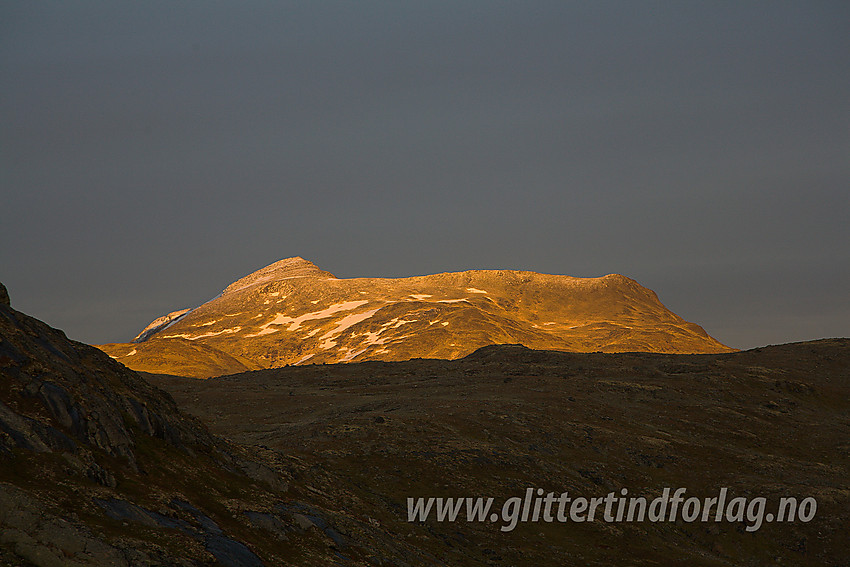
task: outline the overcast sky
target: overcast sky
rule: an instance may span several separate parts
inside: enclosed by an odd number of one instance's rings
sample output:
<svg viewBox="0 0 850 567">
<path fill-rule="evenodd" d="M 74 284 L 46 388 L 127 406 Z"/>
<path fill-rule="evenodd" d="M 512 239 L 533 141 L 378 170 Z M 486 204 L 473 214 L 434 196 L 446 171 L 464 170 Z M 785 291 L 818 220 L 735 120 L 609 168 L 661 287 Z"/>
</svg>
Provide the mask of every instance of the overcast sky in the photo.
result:
<svg viewBox="0 0 850 567">
<path fill-rule="evenodd" d="M 378 1 L 228 2 L 0 2 L 0 279 L 9 289 L 13 306 L 64 330 L 72 338 L 92 343 L 127 341 L 159 314 L 205 302 L 237 278 L 284 257 L 300 255 L 340 277 L 395 277 L 471 269 L 521 269 L 585 277 L 622 273 L 653 289 L 670 309 L 737 348 L 850 334 L 850 2 L 839 1 L 757 2 Z"/>
</svg>

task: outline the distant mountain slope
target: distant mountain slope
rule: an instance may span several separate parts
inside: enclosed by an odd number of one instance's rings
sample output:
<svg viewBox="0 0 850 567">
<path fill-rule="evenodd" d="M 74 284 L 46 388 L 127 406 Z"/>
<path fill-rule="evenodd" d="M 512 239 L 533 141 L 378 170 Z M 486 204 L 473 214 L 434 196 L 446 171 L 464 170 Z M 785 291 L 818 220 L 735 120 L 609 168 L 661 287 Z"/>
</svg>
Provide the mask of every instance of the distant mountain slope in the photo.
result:
<svg viewBox="0 0 850 567">
<path fill-rule="evenodd" d="M 170 374 L 203 378 L 238 373 L 251 370 L 257 370 L 263 367 L 247 359 L 232 355 L 200 341 L 193 341 L 178 337 L 177 338 L 161 339 L 155 338 L 138 343 L 123 343 L 100 345 L 98 347 L 121 361 L 134 360 L 131 369 L 142 372 L 160 373 L 166 371 Z"/>
<path fill-rule="evenodd" d="M 132 344 L 100 345 L 101 349 L 131 368 L 153 372 L 203 377 L 255 368 L 269 368 L 308 363 L 330 363 L 373 360 L 396 361 L 417 358 L 458 359 L 488 344 L 521 344 L 531 348 L 585 352 L 643 351 L 669 353 L 713 353 L 733 351 L 711 337 L 698 325 L 685 321 L 662 305 L 655 293 L 623 275 L 613 274 L 597 278 L 580 278 L 507 270 L 478 270 L 394 279 L 380 278 L 339 279 L 300 257 L 281 260 L 232 283 L 216 298 L 192 310 L 175 312 L 150 324 Z M 199 353 L 198 344 L 215 349 Z M 193 362 L 175 364 L 175 358 Z"/>
</svg>

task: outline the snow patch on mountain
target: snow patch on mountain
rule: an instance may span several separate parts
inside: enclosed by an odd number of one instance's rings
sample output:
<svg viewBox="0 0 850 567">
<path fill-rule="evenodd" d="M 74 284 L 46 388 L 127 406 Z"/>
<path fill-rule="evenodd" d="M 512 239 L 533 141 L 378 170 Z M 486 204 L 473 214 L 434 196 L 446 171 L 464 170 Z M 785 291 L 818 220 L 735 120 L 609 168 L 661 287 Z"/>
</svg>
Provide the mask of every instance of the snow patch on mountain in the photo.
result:
<svg viewBox="0 0 850 567">
<path fill-rule="evenodd" d="M 224 334 L 231 334 L 239 332 L 242 328 L 241 326 L 237 326 L 237 327 L 225 329 L 220 331 L 206 333 L 198 335 L 181 334 L 177 334 L 164 336 L 161 338 L 184 338 L 188 340 L 194 340 L 216 336 Z"/>
<path fill-rule="evenodd" d="M 365 338 L 361 340 L 361 344 L 366 346 L 367 348 L 373 345 L 383 345 L 391 338 L 387 337 L 380 337 L 384 332 L 390 329 L 394 329 L 406 324 L 417 322 L 419 320 L 400 320 L 396 317 L 381 325 L 381 328 L 377 331 L 368 331 L 360 334 Z"/>
<path fill-rule="evenodd" d="M 361 313 L 348 315 L 337 321 L 335 328 L 320 337 L 322 341 L 318 348 L 327 349 L 337 345 L 333 339 L 343 331 L 348 328 L 362 321 L 371 317 L 381 309 L 379 308 Z"/>
<path fill-rule="evenodd" d="M 110 358 L 116 359 L 131 356 L 136 354 L 137 350 L 135 348 L 126 354 L 118 356 L 110 355 Z"/>
<path fill-rule="evenodd" d="M 327 318 L 339 312 L 351 310 L 368 303 L 368 300 L 359 300 L 357 301 L 349 301 L 333 305 L 321 311 L 307 313 L 296 317 L 287 316 L 279 312 L 273 320 L 260 326 L 260 330 L 256 333 L 244 336 L 249 337 L 254 337 L 279 332 L 279 328 L 275 329 L 269 328 L 272 326 L 279 326 L 289 324 L 288 331 L 294 331 L 298 330 L 304 321 Z"/>
<path fill-rule="evenodd" d="M 348 349 L 348 353 L 339 359 L 339 362 L 348 362 L 352 360 L 367 350 L 367 347 L 359 350 Z"/>
<path fill-rule="evenodd" d="M 181 310 L 175 311 L 156 319 L 146 326 L 131 342 L 135 343 L 139 343 L 144 341 L 154 334 L 169 327 L 181 319 L 194 309 L 190 308 L 187 308 Z"/>
<path fill-rule="evenodd" d="M 298 365 L 304 362 L 309 359 L 315 355 L 315 353 L 311 353 L 304 356 L 294 363 L 294 365 Z"/>
</svg>

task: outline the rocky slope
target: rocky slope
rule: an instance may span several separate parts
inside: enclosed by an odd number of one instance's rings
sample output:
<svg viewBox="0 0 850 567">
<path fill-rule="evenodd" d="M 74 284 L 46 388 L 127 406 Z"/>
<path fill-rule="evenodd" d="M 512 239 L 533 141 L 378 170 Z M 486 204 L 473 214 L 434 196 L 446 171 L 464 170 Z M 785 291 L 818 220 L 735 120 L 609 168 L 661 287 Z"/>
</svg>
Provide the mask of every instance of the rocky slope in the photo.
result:
<svg viewBox="0 0 850 567">
<path fill-rule="evenodd" d="M 314 505 L 308 488 L 292 479 L 290 462 L 282 455 L 238 446 L 213 436 L 198 420 L 183 415 L 170 396 L 96 349 L 67 339 L 63 333 L 11 308 L 5 287 L 0 284 L 0 566 L 52 566 L 221 565 L 228 567 L 255 567 L 263 565 L 364 565 L 385 560 L 418 562 L 422 556 L 410 546 L 399 544 L 363 519 L 358 521 Z"/>
<path fill-rule="evenodd" d="M 709 353 L 733 351 L 708 335 L 702 328 L 677 316 L 662 305 L 654 292 L 623 276 L 614 274 L 598 278 L 582 278 L 505 270 L 479 270 L 395 279 L 377 278 L 340 279 L 301 258 L 289 258 L 272 264 L 229 285 L 220 296 L 194 309 L 174 312 L 151 323 L 132 343 L 100 345 L 101 349 L 129 367 L 138 370 L 187 376 L 206 377 L 255 369 L 312 363 L 355 362 L 369 360 L 397 361 L 418 358 L 458 359 L 488 344 L 522 344 L 531 348 L 584 352 L 648 351 L 670 353 Z"/>
</svg>

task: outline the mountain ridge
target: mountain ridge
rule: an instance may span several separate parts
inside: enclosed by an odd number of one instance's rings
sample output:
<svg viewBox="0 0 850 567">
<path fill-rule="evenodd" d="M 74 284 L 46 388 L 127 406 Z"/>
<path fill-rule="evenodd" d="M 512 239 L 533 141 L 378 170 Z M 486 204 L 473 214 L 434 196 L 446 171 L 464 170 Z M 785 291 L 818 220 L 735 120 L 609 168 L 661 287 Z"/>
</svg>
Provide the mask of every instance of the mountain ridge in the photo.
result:
<svg viewBox="0 0 850 567">
<path fill-rule="evenodd" d="M 110 343 L 98 347 L 135 370 L 205 377 L 248 370 L 301 364 L 422 358 L 458 359 L 485 345 L 515 343 L 541 350 L 625 352 L 709 353 L 734 351 L 708 335 L 699 325 L 686 321 L 662 305 L 655 292 L 618 273 L 590 279 L 515 270 L 471 270 L 398 278 L 339 278 L 300 257 L 282 259 L 234 281 L 217 297 L 191 310 L 174 312 L 153 322 L 131 343 Z M 193 359 L 196 369 L 177 368 L 173 361 Z M 187 341 L 210 349 L 190 348 Z"/>
</svg>

